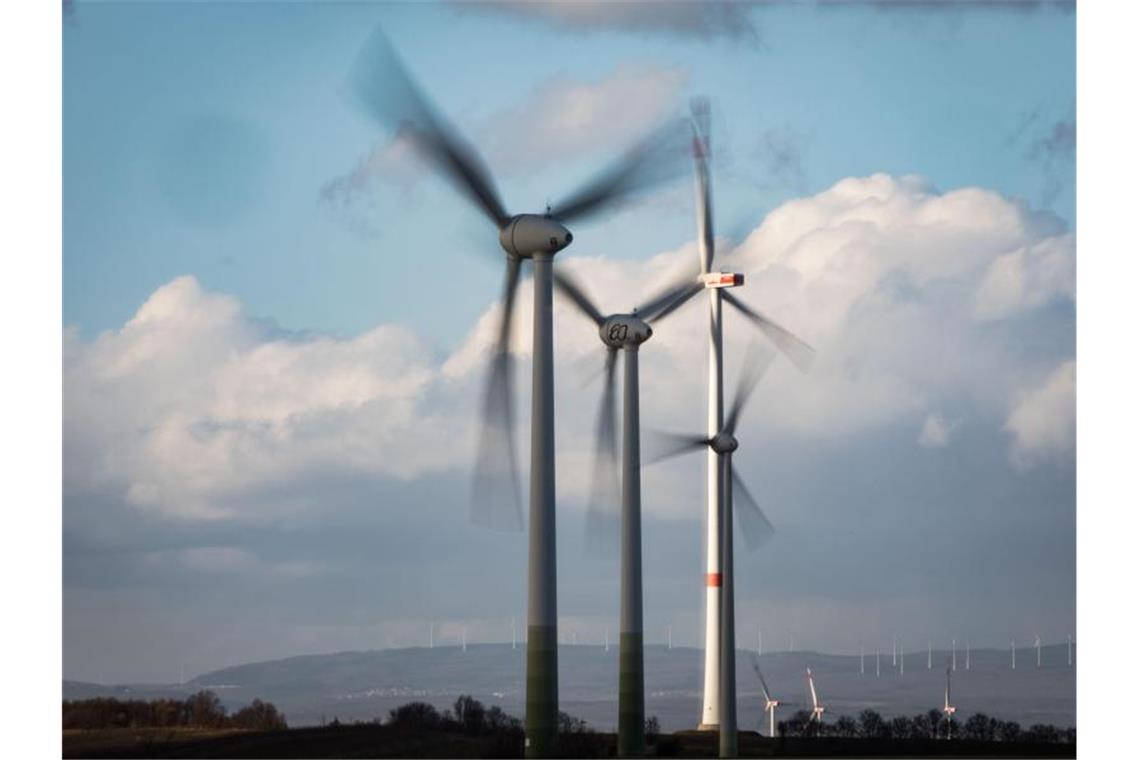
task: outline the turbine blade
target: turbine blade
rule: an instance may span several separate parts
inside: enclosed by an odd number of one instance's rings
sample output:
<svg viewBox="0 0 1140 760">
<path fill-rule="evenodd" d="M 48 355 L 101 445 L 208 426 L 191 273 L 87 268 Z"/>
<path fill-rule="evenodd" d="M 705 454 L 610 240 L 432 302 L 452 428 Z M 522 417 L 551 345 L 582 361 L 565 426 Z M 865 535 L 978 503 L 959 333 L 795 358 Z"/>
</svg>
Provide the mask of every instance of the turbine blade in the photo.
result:
<svg viewBox="0 0 1140 760">
<path fill-rule="evenodd" d="M 428 98 L 416 85 L 382 31 L 378 28 L 369 38 L 358 57 L 350 75 L 350 85 L 361 105 L 374 120 L 409 138 L 417 152 L 446 177 L 501 229 L 509 219 L 486 165 L 477 153 L 437 111 Z"/>
<path fill-rule="evenodd" d="M 647 441 L 650 445 L 645 448 L 655 452 L 643 461 L 643 467 L 671 458 L 703 448 L 709 444 L 708 438 L 704 436 L 696 436 L 653 431 Z"/>
<path fill-rule="evenodd" d="M 687 132 L 683 119 L 668 120 L 632 147 L 616 161 L 550 210 L 549 215 L 563 222 L 584 219 L 612 207 L 640 190 L 674 179 L 681 173 Z"/>
<path fill-rule="evenodd" d="M 471 506 L 471 519 L 476 524 L 495 529 L 517 531 L 522 529 L 523 521 L 514 444 L 514 426 L 513 359 L 510 353 L 510 337 L 513 311 L 520 273 L 521 259 L 509 257 L 504 290 L 502 314 L 497 342 L 491 359 L 485 392 Z"/>
<path fill-rule="evenodd" d="M 696 274 L 688 274 L 677 278 L 658 291 L 636 309 L 639 316 L 649 322 L 657 322 L 663 319 L 704 289 L 703 283 L 699 282 Z"/>
<path fill-rule="evenodd" d="M 710 271 L 715 254 L 714 231 L 712 209 L 711 184 L 709 174 L 710 145 L 709 130 L 709 105 L 707 99 L 700 98 L 693 101 L 691 105 L 692 119 L 692 150 L 698 182 L 697 210 L 698 222 L 698 241 L 700 248 L 703 271 Z"/>
<path fill-rule="evenodd" d="M 753 344 L 746 354 L 737 385 L 728 413 L 726 414 L 724 431 L 731 435 L 734 434 L 744 407 L 773 360 L 772 354 L 760 355 Z"/>
<path fill-rule="evenodd" d="M 732 469 L 734 510 L 738 525 L 743 533 L 749 550 L 754 550 L 771 538 L 775 531 L 772 525 L 739 475 L 734 465 Z"/>
<path fill-rule="evenodd" d="M 560 267 L 554 267 L 553 272 L 554 285 L 587 317 L 600 327 L 605 318 L 593 302 L 586 295 L 578 280 Z"/>
<path fill-rule="evenodd" d="M 766 701 L 772 701 L 769 690 L 764 679 L 756 658 L 753 658 L 752 663 L 753 669 L 759 679 L 764 696 Z"/>
<path fill-rule="evenodd" d="M 809 371 L 814 360 L 815 352 L 811 347 L 790 332 L 751 307 L 745 304 L 730 291 L 725 290 L 722 295 L 724 300 L 734 307 L 755 324 L 800 371 L 805 373 Z"/>
<path fill-rule="evenodd" d="M 616 548 L 619 529 L 620 484 L 617 455 L 616 404 L 616 349 L 609 348 L 606 353 L 604 382 L 596 429 L 595 460 L 591 488 L 591 493 L 586 522 L 586 547 L 594 552 Z"/>
</svg>

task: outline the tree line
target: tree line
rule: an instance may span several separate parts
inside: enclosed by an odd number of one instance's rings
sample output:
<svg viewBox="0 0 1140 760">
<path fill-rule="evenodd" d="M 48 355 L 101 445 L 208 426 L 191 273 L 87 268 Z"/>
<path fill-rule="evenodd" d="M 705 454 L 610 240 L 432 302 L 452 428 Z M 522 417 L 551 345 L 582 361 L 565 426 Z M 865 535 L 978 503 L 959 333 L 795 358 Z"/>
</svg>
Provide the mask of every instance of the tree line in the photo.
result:
<svg viewBox="0 0 1140 760">
<path fill-rule="evenodd" d="M 122 700 L 107 697 L 67 701 L 62 702 L 63 729 L 93 729 L 149 727 L 196 727 L 274 730 L 287 728 L 286 719 L 273 704 L 256 699 L 231 715 L 213 691 L 203 690 L 184 699 Z"/>
<path fill-rule="evenodd" d="M 777 723 L 779 735 L 801 737 L 822 736 L 846 738 L 889 739 L 963 739 L 977 741 L 1053 743 L 1076 743 L 1076 728 L 1059 728 L 1050 724 L 1036 724 L 1024 729 L 1017 721 L 1003 721 L 981 713 L 974 714 L 963 723 L 951 718 L 948 722 L 941 710 L 935 709 L 910 717 L 902 716 L 886 719 L 875 710 L 866 709 L 856 718 L 842 716 L 832 723 L 813 721 L 811 711 L 799 710 L 789 719 Z"/>
</svg>

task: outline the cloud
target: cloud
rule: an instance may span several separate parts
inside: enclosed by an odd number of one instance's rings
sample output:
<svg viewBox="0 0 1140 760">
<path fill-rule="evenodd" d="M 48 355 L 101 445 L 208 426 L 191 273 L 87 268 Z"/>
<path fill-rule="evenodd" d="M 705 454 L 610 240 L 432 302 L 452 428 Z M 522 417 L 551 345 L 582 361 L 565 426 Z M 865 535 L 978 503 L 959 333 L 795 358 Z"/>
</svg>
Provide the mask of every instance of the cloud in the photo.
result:
<svg viewBox="0 0 1140 760">
<path fill-rule="evenodd" d="M 723 39 L 750 44 L 760 43 L 760 33 L 751 18 L 752 4 L 730 0 L 705 0 L 701 2 L 653 2 L 649 0 L 627 0 L 617 3 L 600 0 L 533 0 L 529 2 L 513 2 L 509 0 L 485 0 L 481 2 L 453 2 L 451 6 L 457 13 L 476 12 L 497 14 L 582 33 L 610 31 L 697 39 L 707 41 Z"/>
<path fill-rule="evenodd" d="M 919 445 L 925 448 L 938 448 L 945 447 L 955 429 L 960 424 L 960 420 L 951 420 L 938 413 L 934 412 L 927 415 L 923 423 L 918 440 Z"/>
<path fill-rule="evenodd" d="M 806 169 L 805 165 L 807 150 L 811 140 L 810 136 L 786 124 L 781 126 L 767 129 L 761 136 L 756 152 L 765 182 L 786 186 L 801 192 L 806 184 Z"/>
<path fill-rule="evenodd" d="M 71 492 L 117 493 L 140 513 L 194 520 L 256 519 L 330 508 L 301 486 L 350 478 L 420 482 L 443 473 L 466 473 L 472 460 L 478 393 L 499 307 L 487 309 L 455 352 L 440 358 L 409 328 L 387 324 L 351 337 L 289 333 L 250 317 L 233 297 L 208 291 L 193 277 L 181 277 L 156 290 L 123 327 L 86 342 L 70 331 L 65 340 L 65 485 Z M 812 344 L 819 354 L 810 376 L 803 376 L 782 360 L 772 366 L 741 426 L 752 447 L 774 439 L 843 442 L 893 424 L 918 425 L 931 409 L 952 407 L 996 432 L 1004 422 L 1013 433 L 1019 463 L 1054 445 L 1057 425 L 1033 426 L 1041 394 L 1023 397 L 1026 376 L 1072 358 L 1072 311 L 1038 322 L 1072 297 L 1074 240 L 1058 219 L 978 187 L 940 193 L 919 178 L 876 176 L 847 179 L 816 195 L 777 207 L 724 262 L 748 275 L 740 296 Z M 559 299 L 555 299 L 559 496 L 580 508 L 588 486 L 598 385 L 593 381 L 604 355 L 595 328 Z M 704 424 L 705 330 L 702 309 L 686 307 L 660 326 L 641 353 L 642 415 L 646 428 L 702 431 Z M 560 264 L 578 274 L 604 311 L 627 311 L 680 270 L 696 265 L 695 243 L 639 261 L 567 256 Z M 661 516 L 690 517 L 700 486 L 680 466 L 660 468 L 648 511 Z M 757 334 L 730 311 L 726 317 L 726 388 L 734 388 L 737 363 Z M 530 351 L 530 280 L 524 280 L 518 295 L 513 350 L 525 363 Z M 520 452 L 525 453 L 526 365 L 518 371 Z"/>
<path fill-rule="evenodd" d="M 982 321 L 1004 318 L 1021 311 L 1037 308 L 1055 299 L 1073 300 L 1075 293 L 1075 262 L 1073 257 L 1074 241 L 1072 235 L 1062 235 L 1047 238 L 1034 244 L 1003 255 L 993 260 L 975 294 L 974 303 L 974 316 Z"/>
<path fill-rule="evenodd" d="M 1074 361 L 1067 361 L 1053 370 L 1040 386 L 1020 392 L 1019 400 L 1007 419 L 1004 429 L 1014 436 L 1013 461 L 1020 467 L 1025 468 L 1045 459 L 1062 457 L 1071 453 L 1075 445 L 1076 408 L 1075 401 L 1076 366 Z"/>
<path fill-rule="evenodd" d="M 518 175 L 570 159 L 594 156 L 629 146 L 656 127 L 675 110 L 689 77 L 684 69 L 625 63 L 597 80 L 587 80 L 559 74 L 536 83 L 523 98 L 468 125 L 470 136 L 497 178 Z M 352 208 L 359 199 L 370 197 L 380 182 L 395 184 L 405 197 L 427 173 L 421 165 L 409 140 L 399 133 L 389 140 L 379 143 L 360 158 L 351 170 L 326 182 L 318 191 L 319 200 L 339 209 Z"/>
</svg>

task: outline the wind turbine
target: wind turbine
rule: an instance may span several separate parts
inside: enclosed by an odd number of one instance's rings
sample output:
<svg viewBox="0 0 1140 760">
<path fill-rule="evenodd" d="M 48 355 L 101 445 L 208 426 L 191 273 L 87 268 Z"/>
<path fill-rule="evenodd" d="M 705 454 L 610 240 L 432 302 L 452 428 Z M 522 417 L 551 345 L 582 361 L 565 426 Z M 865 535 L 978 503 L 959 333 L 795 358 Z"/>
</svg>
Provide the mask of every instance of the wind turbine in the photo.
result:
<svg viewBox="0 0 1140 760">
<path fill-rule="evenodd" d="M 1036 662 L 1036 666 L 1039 670 L 1041 667 L 1041 641 L 1039 635 L 1035 634 Z"/>
<path fill-rule="evenodd" d="M 928 639 L 928 658 L 927 667 L 929 671 L 932 667 L 932 642 Z"/>
<path fill-rule="evenodd" d="M 619 716 L 618 753 L 624 757 L 644 754 L 644 650 L 641 531 L 639 349 L 653 334 L 651 323 L 656 324 L 705 287 L 720 287 L 709 278 L 699 278 L 694 274 L 670 283 L 649 299 L 628 313 L 605 315 L 573 276 L 561 269 L 553 273 L 554 284 L 576 309 L 595 324 L 606 352 L 602 399 L 598 418 L 593 495 L 587 520 L 588 540 L 601 540 L 604 535 L 613 535 L 611 506 L 617 502 L 613 480 L 609 475 L 615 457 L 616 357 L 621 351 L 623 368 L 623 388 L 620 483 L 620 565 Z"/>
<path fill-rule="evenodd" d="M 952 639 L 951 666 L 952 670 L 956 670 L 956 639 Z"/>
<path fill-rule="evenodd" d="M 900 645 L 899 652 L 899 675 L 901 676 L 905 674 L 905 653 Z"/>
<path fill-rule="evenodd" d="M 892 636 L 892 667 L 897 667 L 897 636 Z"/>
<path fill-rule="evenodd" d="M 1015 641 L 1011 638 L 1011 670 L 1016 670 L 1016 652 Z"/>
<path fill-rule="evenodd" d="M 970 643 L 968 639 L 966 641 L 966 661 L 965 668 L 968 672 L 970 670 L 971 658 L 970 659 L 971 652 Z"/>
<path fill-rule="evenodd" d="M 1071 667 L 1073 664 L 1072 641 L 1072 636 L 1071 633 L 1068 637 L 1068 665 Z"/>
<path fill-rule="evenodd" d="M 946 722 L 946 738 L 950 740 L 951 736 L 952 716 L 956 711 L 956 707 L 950 704 L 950 698 L 951 670 L 949 666 L 946 671 L 947 675 L 943 712 Z"/>
<path fill-rule="evenodd" d="M 776 738 L 776 731 L 775 712 L 780 703 L 779 700 L 773 699 L 764 679 L 757 661 L 753 661 L 753 669 L 759 679 L 765 700 L 765 705 L 764 710 L 767 714 L 769 719 L 769 738 Z"/>
<path fill-rule="evenodd" d="M 810 666 L 807 670 L 807 677 L 812 703 L 811 717 L 809 719 L 809 725 L 813 720 L 822 726 L 822 717 L 825 711 L 825 707 L 819 702 L 817 695 Z"/>
<path fill-rule="evenodd" d="M 615 164 L 544 213 L 511 215 L 506 211 L 484 162 L 445 120 L 420 91 L 379 29 L 367 41 L 352 71 L 352 86 L 369 116 L 387 127 L 394 127 L 437 172 L 452 182 L 493 224 L 507 259 L 502 311 L 484 399 L 482 436 L 476 470 L 472 517 L 475 522 L 498 528 L 522 529 L 522 515 L 514 466 L 512 366 L 509 349 L 513 310 L 523 260 L 533 262 L 533 341 L 528 562 L 527 683 L 525 724 L 527 756 L 545 756 L 551 753 L 558 715 L 554 425 L 552 297 L 552 265 L 554 256 L 574 240 L 565 224 L 599 214 L 634 191 L 672 176 L 670 138 L 676 133 L 680 149 L 684 123 L 670 124 L 650 135 Z M 500 484 L 509 479 L 509 496 L 492 499 L 493 484 Z"/>
<path fill-rule="evenodd" d="M 715 579 L 722 592 L 720 600 L 720 667 L 719 678 L 721 711 L 719 726 L 721 757 L 735 757 L 737 753 L 736 692 L 735 673 L 733 534 L 731 527 L 734 514 L 738 517 L 747 545 L 754 550 L 775 531 L 732 464 L 732 457 L 739 444 L 734 435 L 743 409 L 768 365 L 768 361 L 761 363 L 751 352 L 747 357 L 723 428 L 711 437 L 687 435 L 668 435 L 670 449 L 657 457 L 657 461 L 704 448 L 714 451 L 720 459 L 725 487 L 723 493 L 723 523 L 726 528 L 721 534 L 723 555 L 726 559 L 721 577 Z M 734 511 L 734 491 L 738 489 L 743 509 Z"/>
<path fill-rule="evenodd" d="M 733 564 L 731 554 L 722 554 L 722 549 L 732 546 L 721 534 L 730 534 L 728 519 L 723 516 L 725 496 L 732 488 L 725 476 L 719 452 L 710 446 L 706 461 L 706 619 L 703 700 L 699 730 L 716 730 L 721 721 L 721 703 L 732 712 L 735 708 L 735 688 L 724 691 L 722 680 L 735 678 L 727 661 L 733 659 L 735 633 L 731 628 L 726 632 L 722 630 L 731 616 L 722 614 L 721 601 L 729 592 L 723 585 L 725 569 Z M 711 288 L 709 295 L 708 411 L 706 433 L 710 441 L 724 429 L 722 302 L 726 302 L 751 321 L 802 371 L 808 371 L 815 352 L 792 334 L 759 312 L 751 308 L 726 289 Z M 715 253 L 710 164 L 709 105 L 706 100 L 695 100 L 692 105 L 695 136 L 693 143 L 697 190 L 696 204 L 699 258 L 702 272 L 711 274 Z M 729 657 L 721 658 L 722 648 L 728 652 Z"/>
<path fill-rule="evenodd" d="M 876 678 L 880 677 L 880 651 L 876 648 Z"/>
<path fill-rule="evenodd" d="M 865 652 L 864 645 L 861 644 L 860 655 L 860 673 L 861 675 L 865 674 Z"/>
</svg>

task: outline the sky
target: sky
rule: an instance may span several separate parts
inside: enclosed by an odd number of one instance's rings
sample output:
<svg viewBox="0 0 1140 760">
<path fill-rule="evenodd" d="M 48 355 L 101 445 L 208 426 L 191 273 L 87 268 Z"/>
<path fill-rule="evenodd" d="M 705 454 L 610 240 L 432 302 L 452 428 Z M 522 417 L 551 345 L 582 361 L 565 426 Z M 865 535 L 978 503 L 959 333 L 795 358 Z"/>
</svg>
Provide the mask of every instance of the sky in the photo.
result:
<svg viewBox="0 0 1140 760">
<path fill-rule="evenodd" d="M 363 43 L 379 24 L 439 108 L 480 148 L 511 211 L 541 211 L 697 94 L 711 99 L 718 246 L 748 278 L 742 294 L 817 349 L 809 375 L 777 359 L 743 418 L 735 462 L 777 529 L 769 544 L 737 558 L 739 635 L 834 652 L 970 638 L 975 646 L 1005 646 L 1009 639 L 1063 641 L 1075 626 L 1075 14 L 1070 5 L 1039 3 L 599 4 L 79 3 L 63 20 L 64 677 L 89 680 L 160 681 L 240 662 L 306 653 L 425 644 L 430 622 L 440 635 L 502 641 L 525 615 L 525 536 L 472 527 L 466 513 L 479 393 L 503 275 L 496 234 L 474 210 L 353 104 L 347 76 Z M 562 302 L 555 303 L 559 609 L 562 631 L 597 641 L 617 623 L 616 558 L 586 555 L 581 542 L 602 353 L 595 329 Z M 624 310 L 696 256 L 692 182 L 684 179 L 575 231 L 575 243 L 558 257 L 605 307 Z M 643 471 L 647 639 L 697 644 L 701 625 L 703 457 L 691 456 Z M 669 319 L 641 351 L 642 418 L 645 429 L 701 429 L 705 397 L 701 309 L 688 307 Z M 523 379 L 529 368 L 529 284 L 522 283 L 514 345 Z M 757 336 L 730 316 L 726 330 L 727 378 Z"/>
</svg>

